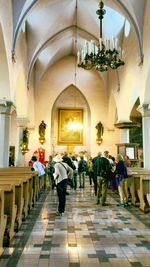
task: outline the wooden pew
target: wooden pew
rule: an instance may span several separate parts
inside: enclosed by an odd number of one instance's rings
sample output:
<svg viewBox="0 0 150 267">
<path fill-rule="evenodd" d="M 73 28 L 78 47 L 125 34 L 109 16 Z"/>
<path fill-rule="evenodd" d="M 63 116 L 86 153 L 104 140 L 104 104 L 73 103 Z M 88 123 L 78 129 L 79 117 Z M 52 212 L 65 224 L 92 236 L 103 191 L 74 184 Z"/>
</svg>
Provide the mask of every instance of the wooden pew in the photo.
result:
<svg viewBox="0 0 150 267">
<path fill-rule="evenodd" d="M 144 197 L 146 197 L 149 207 L 150 205 L 150 171 L 149 173 L 145 173 L 140 175 L 140 190 L 139 194 L 140 202 L 140 210 L 145 211 L 146 211 L 146 209 L 147 205 L 146 205 Z"/>
<path fill-rule="evenodd" d="M 7 168 L 0 168 L 0 175 L 3 174 L 3 175 L 8 174 L 10 173 L 11 175 L 20 174 L 27 174 L 32 176 L 32 181 L 30 181 L 29 188 L 30 188 L 30 192 L 31 192 L 31 187 L 32 189 L 32 196 L 30 193 L 29 197 L 29 209 L 31 209 L 32 205 L 34 205 L 38 198 L 39 185 L 38 180 L 37 172 L 33 171 L 32 172 L 30 167 L 9 167 Z"/>
<path fill-rule="evenodd" d="M 24 218 L 27 218 L 28 212 L 32 207 L 32 206 L 36 201 L 38 197 L 38 189 L 39 191 L 38 184 L 39 186 L 37 172 L 33 172 L 30 168 L 18 167 L 20 168 L 11 167 L 13 168 L 0 168 L 0 188 L 1 192 L 0 199 L 3 199 L 3 201 L 0 201 L 0 241 L 1 241 L 0 246 L 0 255 L 3 251 L 3 242 L 4 232 L 8 233 L 7 234 L 8 242 L 13 238 L 14 234 L 15 218 L 18 224 L 18 229 L 21 225 L 22 221 L 22 213 L 24 214 Z M 7 214 L 3 214 L 3 210 Z M 2 205 L 4 209 L 1 209 Z M 6 223 L 6 218 L 7 220 L 7 226 Z"/>
<path fill-rule="evenodd" d="M 4 249 L 3 248 L 3 244 L 4 234 L 6 227 L 7 219 L 7 215 L 4 214 L 4 191 L 0 189 L 0 257 L 2 254 Z"/>
<path fill-rule="evenodd" d="M 37 194 L 38 188 L 37 189 L 38 185 L 38 179 L 37 174 L 36 172 L 32 172 L 31 170 L 26 171 L 21 169 L 20 167 L 20 169 L 13 167 L 15 168 L 11 167 L 13 168 L 1 168 L 0 171 L 0 176 L 12 175 L 13 177 L 16 176 L 18 177 L 20 174 L 21 178 L 24 177 L 28 177 L 29 181 L 29 208 L 31 208 L 33 203 L 31 202 L 35 202 L 35 199 Z M 10 169 L 12 169 L 11 173 L 10 170 Z"/>
<path fill-rule="evenodd" d="M 2 167 L 1 166 L 0 171 L 11 171 L 15 170 L 28 172 L 29 171 L 30 172 L 31 171 L 31 167 L 16 167 L 12 166 L 14 167 Z"/>
<path fill-rule="evenodd" d="M 4 214 L 8 215 L 7 216 L 7 223 L 6 228 L 7 232 L 8 244 L 10 239 L 11 240 L 14 236 L 14 228 L 16 216 L 17 210 L 17 206 L 15 204 L 15 186 L 12 184 L 1 184 L 0 187 L 0 189 L 4 191 Z"/>
<path fill-rule="evenodd" d="M 132 172 L 133 174 L 131 178 L 131 183 L 130 190 L 132 198 L 132 203 L 135 207 L 137 201 L 136 197 L 136 193 L 137 193 L 140 203 L 140 210 L 145 211 L 146 204 L 145 201 L 144 197 L 146 196 L 149 206 L 150 204 L 150 170 L 139 168 L 134 169 L 133 167 Z"/>
<path fill-rule="evenodd" d="M 28 211 L 31 209 L 32 203 L 33 188 L 32 187 L 32 175 L 24 174 L 15 174 L 17 173 L 10 174 L 5 173 L 7 172 L 2 173 L 1 171 L 0 176 L 0 180 L 2 180 L 6 182 L 11 182 L 15 181 L 22 182 L 23 184 L 23 195 L 24 201 L 23 212 L 24 218 L 25 220 L 28 214 Z"/>
<path fill-rule="evenodd" d="M 18 178 L 12 179 L 0 177 L 0 187 L 1 185 L 10 184 L 15 186 L 15 203 L 17 207 L 17 212 L 16 217 L 17 229 L 16 229 L 17 231 L 20 227 L 22 223 L 22 217 L 24 204 L 23 191 L 23 183 L 21 179 L 16 179 Z"/>
</svg>

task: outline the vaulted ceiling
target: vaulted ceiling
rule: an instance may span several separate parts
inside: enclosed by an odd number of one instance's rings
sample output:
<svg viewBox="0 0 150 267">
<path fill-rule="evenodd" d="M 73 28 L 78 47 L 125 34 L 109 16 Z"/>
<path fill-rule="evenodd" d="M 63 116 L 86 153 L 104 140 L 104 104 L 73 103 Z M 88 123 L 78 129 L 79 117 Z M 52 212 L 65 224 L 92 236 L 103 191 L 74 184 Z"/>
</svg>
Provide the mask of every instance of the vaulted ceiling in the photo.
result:
<svg viewBox="0 0 150 267">
<path fill-rule="evenodd" d="M 95 11 L 98 9 L 99 0 L 19 0 L 13 0 L 14 39 L 13 40 L 13 46 L 12 50 L 15 55 L 16 46 L 18 38 L 21 31 L 25 32 L 27 43 L 28 65 L 28 80 L 29 82 L 33 70 L 36 64 L 36 70 L 38 70 L 38 77 L 35 78 L 39 80 L 48 67 L 63 58 L 70 55 L 76 55 L 77 51 L 80 50 L 83 45 L 85 40 L 89 40 L 93 39 L 98 40 L 99 36 L 99 21 Z M 103 35 L 109 38 L 114 36 L 118 38 L 121 47 L 124 36 L 128 34 L 128 30 L 133 30 L 139 51 L 139 54 L 142 58 L 142 37 L 143 21 L 145 5 L 146 0 L 106 0 L 104 1 L 106 12 L 103 22 Z"/>
</svg>

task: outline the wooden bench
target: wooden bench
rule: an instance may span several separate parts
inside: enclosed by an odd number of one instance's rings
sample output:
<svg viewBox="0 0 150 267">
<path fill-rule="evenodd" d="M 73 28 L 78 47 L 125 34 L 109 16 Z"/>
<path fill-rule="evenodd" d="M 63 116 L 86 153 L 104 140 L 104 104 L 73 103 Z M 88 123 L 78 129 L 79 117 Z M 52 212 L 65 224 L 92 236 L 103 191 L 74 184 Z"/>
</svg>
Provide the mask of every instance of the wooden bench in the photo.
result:
<svg viewBox="0 0 150 267">
<path fill-rule="evenodd" d="M 149 173 L 145 173 L 140 175 L 140 189 L 139 193 L 140 205 L 140 210 L 145 211 L 146 211 L 147 205 L 148 204 L 150 208 L 150 171 Z M 146 197 L 147 202 L 146 204 L 145 199 Z"/>
<path fill-rule="evenodd" d="M 17 206 L 15 204 L 15 186 L 13 184 L 9 184 L 9 183 L 7 184 L 0 184 L 0 189 L 4 191 L 4 214 L 8 215 L 7 216 L 6 234 L 7 235 L 8 243 L 14 236 L 14 228 L 16 216 L 17 210 Z"/>
<path fill-rule="evenodd" d="M 4 234 L 6 227 L 7 219 L 7 215 L 4 214 L 4 192 L 1 188 L 0 191 L 0 255 L 2 255 L 4 249 L 3 248 L 3 244 Z"/>
<path fill-rule="evenodd" d="M 3 247 L 4 231 L 7 238 L 8 242 L 13 238 L 14 234 L 15 222 L 17 222 L 17 229 L 19 229 L 22 223 L 22 219 L 27 217 L 28 213 L 32 208 L 33 204 L 37 201 L 38 197 L 39 187 L 37 172 L 31 171 L 31 168 L 26 168 L 18 167 L 20 168 L 13 167 L 9 168 L 0 168 L 0 193 L 1 191 L 0 198 L 0 254 L 4 253 L 3 252 Z"/>
<path fill-rule="evenodd" d="M 31 171 L 31 167 L 16 167 L 12 166 L 14 167 L 2 167 L 1 166 L 0 171 L 14 171 L 12 170 L 21 171 L 25 171 L 26 172 Z"/>
<path fill-rule="evenodd" d="M 0 187 L 1 185 L 10 184 L 15 186 L 15 203 L 17 207 L 16 222 L 17 226 L 16 231 L 17 229 L 17 232 L 20 227 L 22 223 L 22 217 L 24 204 L 23 191 L 23 183 L 21 179 L 12 179 L 0 177 Z"/>
<path fill-rule="evenodd" d="M 16 175 L 23 174 L 21 175 L 26 174 L 33 176 L 32 177 L 32 183 L 30 180 L 29 188 L 30 186 L 30 191 L 31 193 L 31 187 L 32 189 L 32 195 L 30 194 L 29 199 L 30 207 L 29 207 L 31 210 L 31 206 L 34 205 L 38 198 L 39 185 L 38 180 L 37 172 L 33 171 L 32 172 L 30 167 L 10 167 L 8 168 L 0 168 L 0 176 L 3 175 L 7 175 L 5 174 L 9 175 L 9 173 L 12 175 L 18 174 Z"/>
<path fill-rule="evenodd" d="M 132 171 L 131 183 L 130 190 L 132 198 L 132 203 L 135 207 L 136 206 L 137 200 L 136 193 L 138 197 L 140 202 L 140 210 L 145 211 L 146 204 L 145 201 L 145 196 L 147 200 L 150 207 L 150 170 L 140 168 L 136 169 L 133 168 Z"/>
<path fill-rule="evenodd" d="M 2 173 L 1 171 L 0 176 L 0 181 L 9 182 L 17 182 L 15 183 L 22 182 L 23 184 L 23 195 L 24 203 L 23 210 L 24 220 L 27 217 L 28 213 L 32 206 L 33 187 L 33 176 L 28 174 L 15 174 L 17 173 L 10 174 L 5 173 L 7 172 Z M 15 185 L 18 186 L 18 184 Z"/>
<path fill-rule="evenodd" d="M 0 176 L 10 175 L 14 176 L 13 177 L 17 175 L 17 176 L 21 175 L 21 177 L 26 176 L 28 176 L 30 181 L 29 185 L 30 191 L 30 197 L 29 195 L 30 199 L 29 201 L 31 204 L 32 200 L 34 203 L 36 200 L 38 189 L 38 179 L 37 172 L 32 172 L 34 171 L 28 170 L 27 171 L 25 170 L 20 168 L 20 169 L 13 167 L 11 168 L 0 168 Z M 31 192 L 32 190 L 32 194 L 31 196 Z M 31 180 L 32 178 L 32 182 Z"/>
<path fill-rule="evenodd" d="M 35 176 L 35 184 L 36 182 L 35 186 L 36 186 L 35 188 L 37 189 L 37 185 L 39 187 L 39 182 L 37 180 L 37 172 L 35 171 L 31 171 L 31 167 L 7 167 L 5 168 L 0 168 L 0 173 L 4 171 L 13 173 L 13 172 L 17 173 L 15 172 L 22 173 L 31 173 L 31 172 L 35 174 L 36 178 Z M 43 176 L 40 185 L 41 183 L 41 188 L 39 188 L 38 189 L 37 191 L 41 190 L 40 191 L 45 189 L 46 185 L 46 176 L 47 175 Z M 38 192 L 37 192 L 36 193 L 36 197 L 34 199 L 38 197 Z"/>
</svg>

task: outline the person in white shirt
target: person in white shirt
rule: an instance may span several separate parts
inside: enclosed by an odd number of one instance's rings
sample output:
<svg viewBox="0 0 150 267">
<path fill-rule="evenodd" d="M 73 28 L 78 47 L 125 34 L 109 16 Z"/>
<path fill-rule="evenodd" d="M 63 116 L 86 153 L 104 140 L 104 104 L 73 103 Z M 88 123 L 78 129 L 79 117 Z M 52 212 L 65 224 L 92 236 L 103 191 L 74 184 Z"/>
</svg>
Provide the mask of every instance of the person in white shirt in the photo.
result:
<svg viewBox="0 0 150 267">
<path fill-rule="evenodd" d="M 32 166 L 35 171 L 37 171 L 39 180 L 39 192 L 38 197 L 40 197 L 40 193 L 42 185 L 42 181 L 43 177 L 45 174 L 45 165 L 44 165 L 40 162 L 37 160 L 36 156 L 32 156 L 31 161 L 33 161 L 33 166 Z"/>
<path fill-rule="evenodd" d="M 58 155 L 53 158 L 53 159 L 55 163 L 54 168 L 55 168 L 54 177 L 55 183 L 57 187 L 57 192 L 59 204 L 58 205 L 58 210 L 57 215 L 62 215 L 63 212 L 64 214 L 66 203 L 66 194 L 67 184 L 67 180 L 69 176 L 72 177 L 73 170 L 72 169 L 67 163 L 63 162 L 63 158 L 59 155 Z"/>
</svg>

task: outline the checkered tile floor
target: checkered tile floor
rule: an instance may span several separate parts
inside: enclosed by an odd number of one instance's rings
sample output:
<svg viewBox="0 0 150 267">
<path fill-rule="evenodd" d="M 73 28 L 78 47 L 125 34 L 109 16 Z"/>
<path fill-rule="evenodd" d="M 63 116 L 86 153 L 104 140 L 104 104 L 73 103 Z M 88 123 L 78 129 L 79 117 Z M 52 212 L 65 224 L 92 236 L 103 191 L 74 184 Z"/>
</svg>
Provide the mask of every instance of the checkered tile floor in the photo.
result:
<svg viewBox="0 0 150 267">
<path fill-rule="evenodd" d="M 4 253 L 0 259 L 0 267 L 64 267 L 141 267 L 150 267 L 150 216 L 141 212 L 138 208 L 132 207 L 117 207 L 117 195 L 113 196 L 111 192 L 108 195 L 107 201 L 110 205 L 102 207 L 96 204 L 96 199 L 94 195 L 93 187 L 87 185 L 85 189 L 69 190 L 70 194 L 67 197 L 66 211 L 64 215 L 60 217 L 56 215 L 57 207 L 57 195 L 55 190 L 45 192 L 30 214 L 28 219 L 22 224 L 21 228 L 11 243 L 9 248 L 5 248 Z"/>
</svg>

